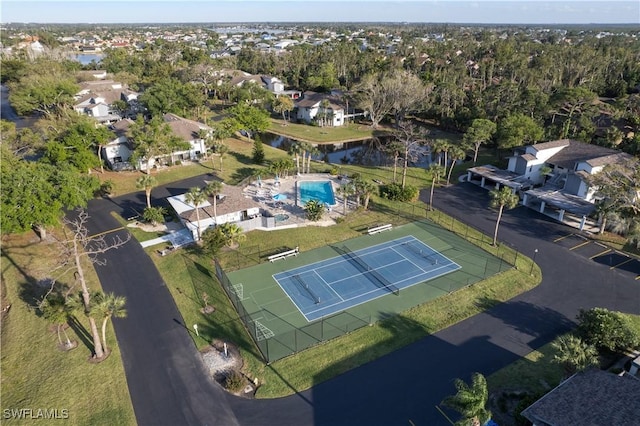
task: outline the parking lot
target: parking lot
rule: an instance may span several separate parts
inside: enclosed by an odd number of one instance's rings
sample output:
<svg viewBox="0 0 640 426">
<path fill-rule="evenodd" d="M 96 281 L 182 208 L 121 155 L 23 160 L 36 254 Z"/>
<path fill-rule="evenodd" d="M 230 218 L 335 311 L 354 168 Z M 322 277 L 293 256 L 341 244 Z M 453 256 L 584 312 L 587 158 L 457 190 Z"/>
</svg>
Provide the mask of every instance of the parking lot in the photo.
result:
<svg viewBox="0 0 640 426">
<path fill-rule="evenodd" d="M 636 281 L 640 280 L 640 259 L 611 248 L 602 243 L 591 240 L 581 235 L 572 233 L 559 236 L 554 239 L 554 243 L 558 244 L 573 252 L 590 259 L 596 262 L 608 266 L 611 270 L 616 269 L 630 275 Z"/>
</svg>

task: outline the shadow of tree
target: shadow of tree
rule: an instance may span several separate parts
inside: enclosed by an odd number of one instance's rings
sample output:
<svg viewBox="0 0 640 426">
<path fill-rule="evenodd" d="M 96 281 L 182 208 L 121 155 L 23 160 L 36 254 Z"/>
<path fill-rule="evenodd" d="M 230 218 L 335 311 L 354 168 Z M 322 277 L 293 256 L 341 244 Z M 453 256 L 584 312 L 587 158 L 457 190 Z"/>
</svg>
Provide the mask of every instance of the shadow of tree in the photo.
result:
<svg viewBox="0 0 640 426">
<path fill-rule="evenodd" d="M 501 320 L 518 332 L 526 334 L 536 338 L 528 344 L 535 349 L 553 340 L 557 335 L 565 333 L 575 328 L 576 323 L 568 318 L 564 315 L 550 308 L 538 306 L 528 302 L 520 301 L 513 301 L 501 302 L 491 298 L 486 297 L 477 302 L 477 306 L 484 310 L 485 314 Z"/>
<path fill-rule="evenodd" d="M 244 164 L 253 164 L 253 159 L 249 156 L 243 153 L 237 152 L 229 152 L 229 155 L 233 156 L 239 163 Z"/>
<path fill-rule="evenodd" d="M 231 178 L 236 181 L 241 181 L 252 176 L 255 176 L 259 169 L 252 167 L 239 167 L 232 173 Z M 266 170 L 262 173 L 263 177 L 267 174 Z"/>
</svg>

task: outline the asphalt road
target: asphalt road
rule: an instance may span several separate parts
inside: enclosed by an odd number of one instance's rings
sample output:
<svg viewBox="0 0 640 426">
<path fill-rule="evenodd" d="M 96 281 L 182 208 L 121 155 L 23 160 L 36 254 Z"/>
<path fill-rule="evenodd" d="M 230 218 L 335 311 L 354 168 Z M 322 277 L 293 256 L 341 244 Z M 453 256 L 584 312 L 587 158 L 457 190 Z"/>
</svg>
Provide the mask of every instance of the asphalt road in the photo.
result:
<svg viewBox="0 0 640 426">
<path fill-rule="evenodd" d="M 122 247 L 105 253 L 106 265 L 95 267 L 103 289 L 127 297 L 127 319 L 114 319 L 114 325 L 121 352 L 129 389 L 137 421 L 141 425 L 219 425 L 230 426 L 238 424 L 226 400 L 226 393 L 216 382 L 209 378 L 189 331 L 182 318 L 166 286 L 151 260 L 135 240 L 131 240 Z M 126 197 L 119 201 L 125 206 L 123 210 L 110 200 L 94 200 L 89 203 L 90 222 L 88 227 L 91 234 L 117 229 L 120 225 L 109 213 L 113 210 L 125 214 L 133 205 L 134 198 Z M 119 230 L 104 235 L 108 242 L 115 237 L 126 238 L 127 230 Z"/>
<path fill-rule="evenodd" d="M 96 269 L 105 289 L 127 296 L 129 318 L 114 321 L 122 353 L 131 396 L 139 424 L 308 425 L 405 425 L 448 425 L 447 420 L 434 408 L 444 397 L 454 393 L 453 380 L 458 377 L 467 380 L 474 371 L 490 374 L 551 340 L 559 334 L 572 328 L 579 309 L 597 306 L 640 314 L 640 283 L 630 274 L 596 263 L 553 242 L 559 236 L 567 234 L 571 230 L 531 210 L 521 207 L 505 212 L 498 237 L 532 258 L 535 249 L 539 250 L 536 259 L 543 271 L 543 281 L 538 287 L 511 300 L 379 359 L 289 397 L 271 400 L 248 400 L 228 395 L 215 383 L 204 377 L 201 362 L 187 329 L 178 324 L 181 318 L 169 293 L 150 260 L 135 241 L 107 254 L 108 265 Z M 492 234 L 496 214 L 489 209 L 487 192 L 470 184 L 460 184 L 436 192 L 434 206 Z M 144 206 L 143 194 L 134 194 L 113 201 L 97 200 L 90 204 L 92 232 L 114 228 L 114 224 L 107 212 L 112 209 L 128 211 Z M 154 190 L 154 196 L 160 197 L 179 192 L 203 181 L 201 177 Z M 350 362 L 335 354 L 337 362 Z"/>
</svg>

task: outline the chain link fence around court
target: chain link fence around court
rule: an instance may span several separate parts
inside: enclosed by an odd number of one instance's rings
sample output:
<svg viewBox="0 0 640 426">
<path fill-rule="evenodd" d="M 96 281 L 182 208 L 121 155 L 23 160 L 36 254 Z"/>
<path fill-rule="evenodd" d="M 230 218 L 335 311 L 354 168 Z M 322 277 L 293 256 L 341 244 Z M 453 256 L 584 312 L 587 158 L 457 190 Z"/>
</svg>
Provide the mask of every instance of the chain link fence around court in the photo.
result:
<svg viewBox="0 0 640 426">
<path fill-rule="evenodd" d="M 238 312 L 239 317 L 267 363 L 283 358 L 323 342 L 340 336 L 368 325 L 377 320 L 370 316 L 362 318 L 345 311 L 324 318 L 304 326 L 296 326 L 263 308 L 253 312 L 248 312 L 243 303 L 243 290 L 232 284 L 222 267 L 216 259 L 216 274 L 225 292 Z M 464 276 L 443 276 L 433 287 L 449 293 L 483 280 L 498 273 L 515 267 L 519 258 L 522 262 L 525 257 L 520 255 L 516 249 L 503 243 L 493 246 L 491 236 L 457 218 L 437 210 L 427 210 L 424 206 L 407 203 L 394 203 L 393 207 L 384 204 L 372 203 L 370 209 L 386 214 L 393 225 L 397 226 L 416 221 L 425 221 L 441 228 L 441 232 L 449 231 L 479 247 L 479 251 L 486 251 L 497 258 L 497 262 L 483 256 L 471 259 Z M 267 255 L 271 252 L 261 247 L 252 247 L 236 253 L 235 265 L 228 265 L 234 270 L 256 265 L 265 261 Z M 442 254 L 449 255 L 445 249 Z M 456 250 L 455 246 L 447 250 Z"/>
<path fill-rule="evenodd" d="M 242 302 L 244 296 L 242 288 L 232 284 L 220 264 L 216 259 L 215 264 L 217 278 L 237 311 L 240 319 L 251 336 L 266 362 L 270 363 L 324 342 L 371 324 L 371 317 L 361 318 L 345 311 L 326 317 L 302 327 L 297 327 L 264 308 L 254 312 L 248 312 Z"/>
<path fill-rule="evenodd" d="M 415 221 L 425 220 L 426 219 L 455 234 L 479 246 L 512 267 L 516 267 L 518 258 L 524 259 L 524 256 L 520 255 L 516 248 L 504 242 L 498 242 L 497 246 L 492 246 L 493 239 L 480 229 L 466 223 L 462 219 L 450 214 L 446 214 L 438 210 L 434 209 L 430 210 L 423 205 L 399 202 L 394 202 L 394 206 L 389 206 L 379 203 L 370 203 L 371 209 L 388 215 L 394 218 L 393 223 L 395 226 Z"/>
</svg>

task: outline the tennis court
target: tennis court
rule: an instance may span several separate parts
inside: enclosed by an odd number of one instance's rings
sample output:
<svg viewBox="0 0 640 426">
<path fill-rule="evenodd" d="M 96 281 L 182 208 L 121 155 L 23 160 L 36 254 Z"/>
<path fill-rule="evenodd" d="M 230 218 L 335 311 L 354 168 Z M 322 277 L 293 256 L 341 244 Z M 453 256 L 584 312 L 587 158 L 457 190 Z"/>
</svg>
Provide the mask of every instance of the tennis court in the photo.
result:
<svg viewBox="0 0 640 426">
<path fill-rule="evenodd" d="M 272 262 L 267 261 L 267 253 L 262 264 L 238 270 L 226 272 L 216 263 L 216 274 L 266 361 L 273 361 L 322 342 L 339 336 L 473 284 L 502 271 L 512 268 L 511 264 L 429 221 L 419 221 L 397 227 L 375 235 L 365 235 L 338 243 L 333 243 L 308 251 L 302 247 L 298 255 Z"/>
<path fill-rule="evenodd" d="M 392 294 L 397 296 L 402 289 L 433 279 L 460 269 L 459 265 L 412 236 L 407 236 L 352 252 L 345 246 L 332 246 L 338 256 L 273 275 L 275 280 L 309 322 L 378 298 Z"/>
</svg>

